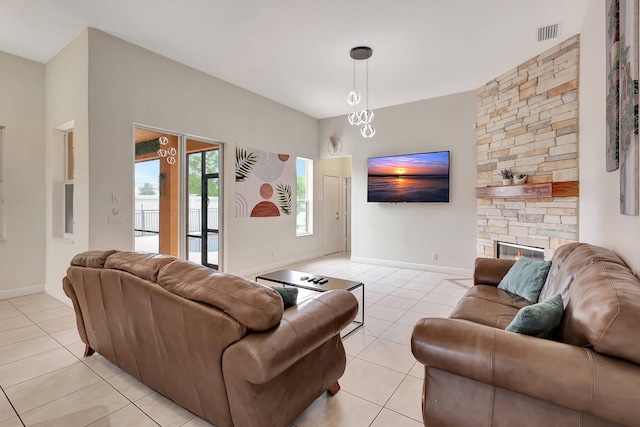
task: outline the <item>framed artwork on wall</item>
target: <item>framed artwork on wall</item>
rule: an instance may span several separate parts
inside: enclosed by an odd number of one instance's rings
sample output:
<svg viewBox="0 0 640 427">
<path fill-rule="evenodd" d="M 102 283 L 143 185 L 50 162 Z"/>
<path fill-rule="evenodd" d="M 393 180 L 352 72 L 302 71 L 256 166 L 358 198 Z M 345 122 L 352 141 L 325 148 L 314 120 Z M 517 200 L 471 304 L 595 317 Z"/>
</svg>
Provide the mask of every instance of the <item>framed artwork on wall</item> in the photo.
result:
<svg viewBox="0 0 640 427">
<path fill-rule="evenodd" d="M 292 216 L 292 205 L 296 190 L 295 173 L 295 160 L 287 154 L 272 153 L 252 148 L 237 146 L 236 151 L 235 180 L 236 184 L 235 205 L 236 217 L 278 217 L 283 215 Z"/>
<path fill-rule="evenodd" d="M 639 189 L 640 185 L 639 164 L 638 101 L 639 56 L 638 51 L 639 44 L 638 35 L 638 0 L 619 0 L 619 27 L 620 31 L 619 52 L 619 131 L 620 199 L 620 213 L 627 215 L 639 215 Z"/>
<path fill-rule="evenodd" d="M 607 18 L 606 64 L 607 86 L 606 101 L 606 171 L 616 171 L 619 167 L 619 61 L 620 48 L 619 37 L 619 0 L 607 0 L 606 4 Z"/>
</svg>

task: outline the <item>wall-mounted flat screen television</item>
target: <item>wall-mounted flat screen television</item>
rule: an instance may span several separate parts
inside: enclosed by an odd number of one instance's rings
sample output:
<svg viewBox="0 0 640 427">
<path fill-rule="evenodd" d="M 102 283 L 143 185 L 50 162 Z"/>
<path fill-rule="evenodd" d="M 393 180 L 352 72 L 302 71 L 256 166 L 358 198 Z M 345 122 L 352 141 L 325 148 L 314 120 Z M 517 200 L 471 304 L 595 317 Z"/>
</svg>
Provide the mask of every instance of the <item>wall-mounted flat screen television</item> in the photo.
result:
<svg viewBox="0 0 640 427">
<path fill-rule="evenodd" d="M 449 202 L 450 151 L 445 151 L 368 158 L 368 173 L 367 202 Z"/>
</svg>

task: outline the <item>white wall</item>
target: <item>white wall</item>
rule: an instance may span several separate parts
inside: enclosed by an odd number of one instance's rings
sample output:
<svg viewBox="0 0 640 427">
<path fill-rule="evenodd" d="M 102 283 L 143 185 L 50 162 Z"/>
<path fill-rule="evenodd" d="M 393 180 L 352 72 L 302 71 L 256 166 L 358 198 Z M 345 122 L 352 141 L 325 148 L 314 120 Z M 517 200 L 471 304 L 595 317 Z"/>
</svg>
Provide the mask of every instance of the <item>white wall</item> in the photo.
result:
<svg viewBox="0 0 640 427">
<path fill-rule="evenodd" d="M 44 150 L 45 80 L 45 65 L 0 52 L 0 125 L 5 126 L 3 171 L 6 212 L 6 240 L 0 240 L 0 299 L 42 291 L 44 287 L 45 227 L 44 212 L 45 204 L 44 178 L 45 156 Z"/>
<path fill-rule="evenodd" d="M 352 259 L 361 261 L 400 265 L 417 268 L 446 269 L 471 269 L 476 255 L 476 203 L 475 194 L 476 176 L 475 91 L 458 94 L 375 110 L 374 125 L 378 131 L 373 139 L 366 140 L 361 137 L 358 127 L 349 125 L 345 116 L 320 120 L 319 152 L 328 156 L 326 146 L 330 136 L 339 137 L 343 142 L 342 155 L 352 155 Z M 403 204 L 367 203 L 367 157 L 441 150 L 451 150 L 450 203 L 409 203 Z M 431 253 L 438 253 L 438 261 L 431 260 Z"/>
<path fill-rule="evenodd" d="M 46 144 L 46 170 L 45 174 L 46 206 L 46 291 L 64 301 L 68 301 L 63 292 L 61 282 L 71 259 L 77 253 L 88 250 L 89 221 L 88 214 L 88 157 L 89 153 L 88 138 L 89 127 L 88 112 L 88 31 L 84 32 L 46 64 L 46 118 L 45 122 Z M 74 236 L 72 241 L 63 239 L 60 233 L 61 210 L 64 151 L 59 127 L 72 121 L 74 125 Z"/>
<path fill-rule="evenodd" d="M 619 171 L 606 172 L 605 163 L 605 115 L 606 111 L 605 24 L 607 16 L 604 3 L 600 0 L 591 0 L 584 21 L 581 36 L 579 143 L 580 197 L 579 232 L 581 241 L 606 247 L 615 251 L 630 264 L 636 274 L 640 274 L 640 217 L 621 215 L 619 211 L 619 199 L 620 177 Z"/>
<path fill-rule="evenodd" d="M 319 255 L 322 247 L 321 228 L 317 228 L 314 236 L 299 238 L 295 237 L 295 216 L 279 218 L 236 218 L 234 208 L 234 169 L 236 144 L 274 152 L 317 159 L 318 121 L 309 116 L 94 29 L 89 29 L 89 92 L 90 136 L 89 249 L 109 248 L 128 249 L 132 247 L 133 191 L 133 125 L 140 124 L 222 141 L 224 145 L 224 253 L 223 270 L 229 272 L 249 271 Z M 125 219 L 123 224 L 108 224 L 107 217 L 112 208 L 111 193 L 121 193 L 120 211 Z M 314 223 L 322 224 L 319 217 Z"/>
</svg>

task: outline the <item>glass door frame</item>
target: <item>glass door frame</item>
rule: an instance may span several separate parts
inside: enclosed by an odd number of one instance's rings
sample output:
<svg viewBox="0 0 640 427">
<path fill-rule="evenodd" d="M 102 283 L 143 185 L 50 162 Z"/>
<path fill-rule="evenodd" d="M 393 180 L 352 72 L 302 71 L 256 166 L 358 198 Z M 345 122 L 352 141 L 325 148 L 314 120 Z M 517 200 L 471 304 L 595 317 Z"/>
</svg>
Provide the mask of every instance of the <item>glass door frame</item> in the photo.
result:
<svg viewBox="0 0 640 427">
<path fill-rule="evenodd" d="M 185 138 L 192 140 L 216 145 L 218 149 L 210 150 L 206 150 L 190 153 L 186 153 L 186 139 L 185 142 L 186 166 L 188 169 L 189 156 L 193 154 L 200 153 L 200 181 L 201 185 L 200 206 L 200 235 L 192 234 L 189 231 L 189 221 L 191 217 L 189 210 L 190 207 L 188 202 L 185 210 L 187 221 L 185 221 L 185 250 L 188 259 L 190 254 L 189 247 L 191 238 L 200 238 L 200 264 L 217 270 L 221 271 L 222 259 L 222 234 L 223 212 L 222 203 L 223 197 L 222 172 L 224 160 L 223 155 L 223 144 L 218 142 L 204 141 L 200 139 L 190 138 Z M 216 228 L 211 228 L 208 221 L 209 215 L 208 207 L 209 203 L 208 184 L 211 179 L 218 179 L 218 223 Z M 209 262 L 209 254 L 208 245 L 210 232 L 216 233 L 218 240 L 218 255 L 217 264 Z M 218 151 L 217 173 L 207 173 L 206 158 L 206 153 L 212 151 Z M 185 184 L 185 188 L 188 200 L 189 176 L 189 172 L 187 169 L 184 174 Z"/>
<path fill-rule="evenodd" d="M 188 139 L 208 144 L 216 145 L 218 148 L 218 160 L 219 190 L 218 202 L 219 206 L 218 229 L 218 264 L 217 269 L 222 272 L 224 253 L 223 255 L 224 223 L 224 160 L 225 143 L 213 139 L 172 131 L 150 126 L 134 123 L 133 125 L 134 141 L 132 153 L 133 157 L 132 162 L 132 166 L 135 162 L 135 139 L 136 129 L 173 135 L 178 138 L 179 171 L 178 192 L 178 256 L 182 259 L 189 259 L 189 254 L 188 227 L 189 196 L 188 185 L 188 160 L 186 147 Z M 134 235 L 134 231 L 132 226 L 131 233 L 131 247 L 135 248 Z M 132 208 L 132 224 L 135 224 L 135 205 Z M 132 189 L 135 185 L 135 172 L 132 178 Z"/>
</svg>

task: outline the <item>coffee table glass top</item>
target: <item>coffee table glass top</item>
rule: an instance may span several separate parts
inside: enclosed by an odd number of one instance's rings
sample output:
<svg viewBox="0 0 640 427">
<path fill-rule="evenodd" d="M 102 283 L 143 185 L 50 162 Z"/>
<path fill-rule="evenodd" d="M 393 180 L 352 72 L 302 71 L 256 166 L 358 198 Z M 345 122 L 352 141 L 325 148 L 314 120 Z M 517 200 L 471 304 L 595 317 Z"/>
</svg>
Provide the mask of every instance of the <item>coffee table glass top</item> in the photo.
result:
<svg viewBox="0 0 640 427">
<path fill-rule="evenodd" d="M 260 279 L 293 286 L 316 291 L 343 290 L 350 291 L 364 284 L 360 282 L 340 279 L 331 277 L 315 275 L 298 271 L 285 269 L 286 270 L 280 270 L 257 276 L 256 280 Z M 308 280 L 302 280 L 305 278 L 323 278 L 328 280 L 323 284 L 312 282 Z"/>
</svg>

